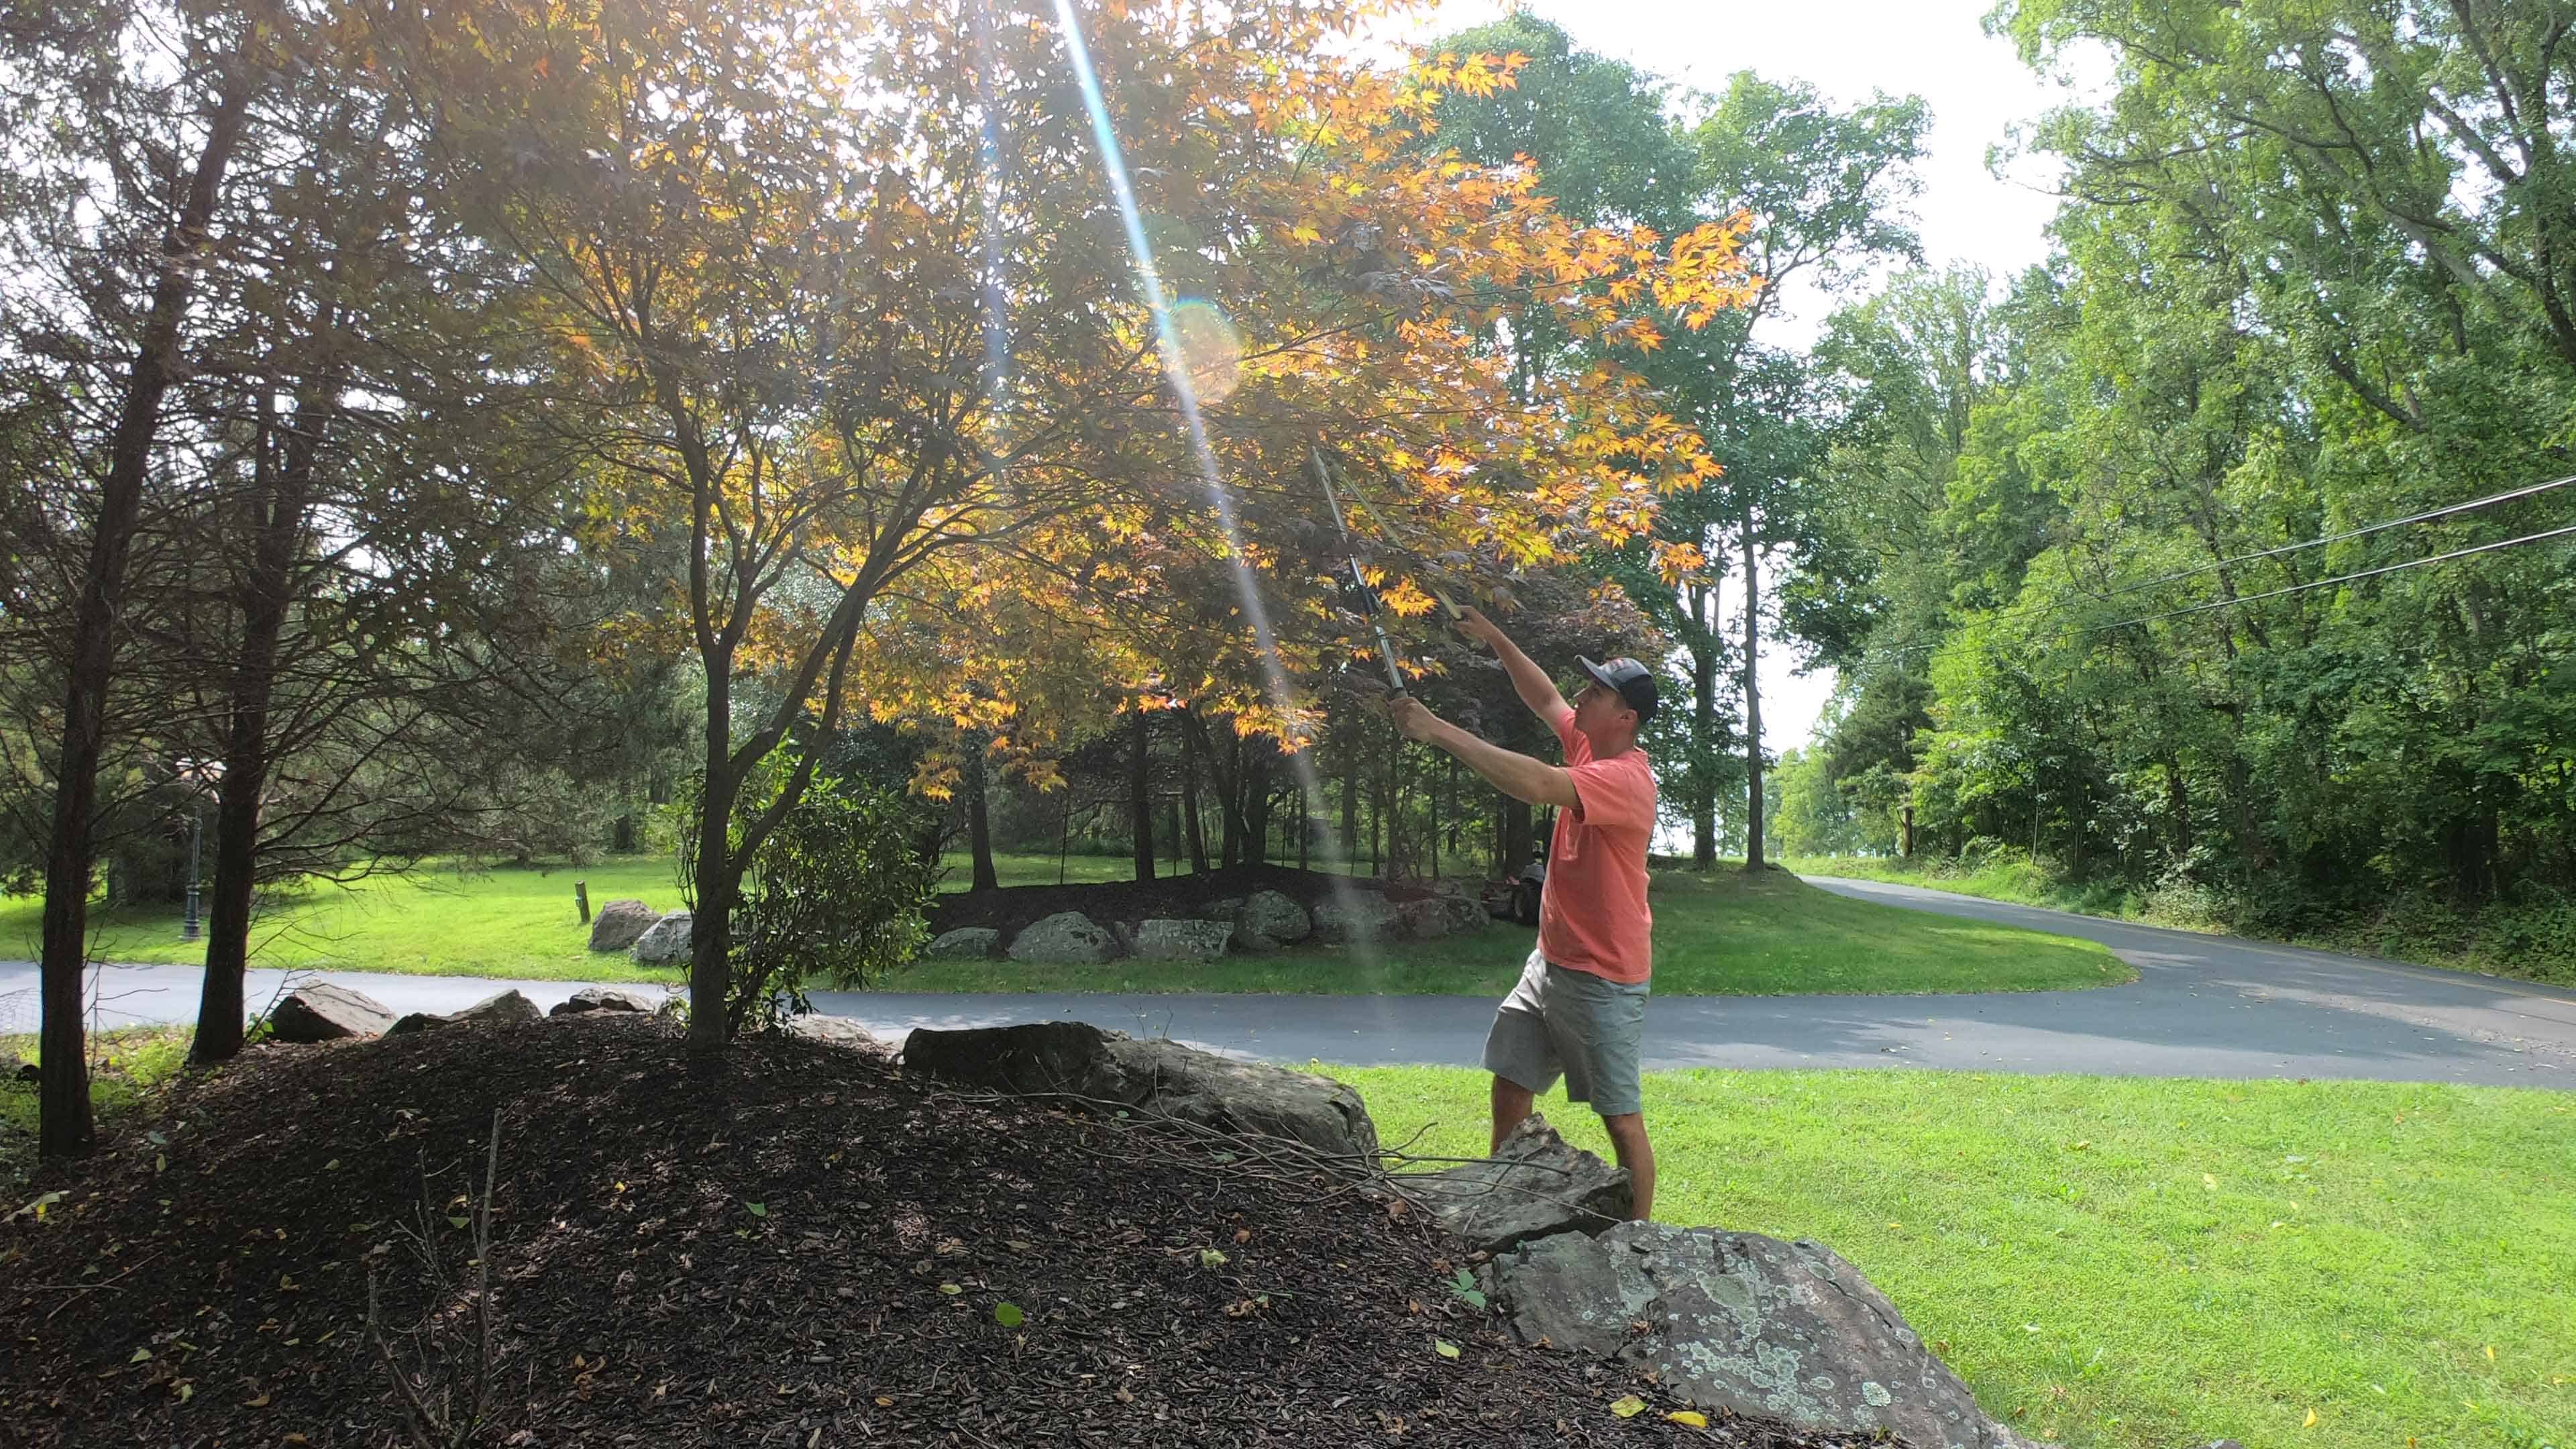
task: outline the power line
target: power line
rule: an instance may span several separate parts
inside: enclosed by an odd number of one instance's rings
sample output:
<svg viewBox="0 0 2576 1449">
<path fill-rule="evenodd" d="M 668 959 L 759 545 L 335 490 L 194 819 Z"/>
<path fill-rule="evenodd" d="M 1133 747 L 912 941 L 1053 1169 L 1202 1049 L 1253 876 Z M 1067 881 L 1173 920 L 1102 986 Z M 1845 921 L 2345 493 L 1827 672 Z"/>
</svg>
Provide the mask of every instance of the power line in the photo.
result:
<svg viewBox="0 0 2576 1449">
<path fill-rule="evenodd" d="M 2251 562 L 2273 558 L 2405 526 L 2444 518 L 2536 495 L 2576 483 L 2576 475 L 2561 478 L 2399 518 L 2366 525 L 2341 532 L 2226 559 L 2115 588 L 2093 597 L 2108 599 Z"/>
<path fill-rule="evenodd" d="M 2088 597 L 2103 601 L 2247 563 L 2264 560 L 2411 525 L 2442 519 L 2537 495 L 2576 483 L 2576 475 L 2564 477 L 2282 546 L 2241 555 L 2128 584 Z M 2081 636 L 2137 624 L 2187 616 L 2283 596 L 2556 537 L 2576 531 L 2572 528 L 2554 530 L 2341 576 L 2080 630 Z M 2018 624 L 2035 622 L 2068 606 L 2061 598 L 2019 617 L 2005 616 L 2003 622 Z M 1882 660 L 1935 651 L 1941 643 L 1903 646 L 1881 655 Z"/>
<path fill-rule="evenodd" d="M 2576 535 L 2576 524 L 2560 528 L 2483 544 L 2331 578 L 2312 581 L 2262 593 L 2238 597 L 2089 628 L 2078 632 L 2087 635 L 2135 625 L 2167 620 L 2353 582 L 2420 567 L 2532 543 Z"/>
</svg>

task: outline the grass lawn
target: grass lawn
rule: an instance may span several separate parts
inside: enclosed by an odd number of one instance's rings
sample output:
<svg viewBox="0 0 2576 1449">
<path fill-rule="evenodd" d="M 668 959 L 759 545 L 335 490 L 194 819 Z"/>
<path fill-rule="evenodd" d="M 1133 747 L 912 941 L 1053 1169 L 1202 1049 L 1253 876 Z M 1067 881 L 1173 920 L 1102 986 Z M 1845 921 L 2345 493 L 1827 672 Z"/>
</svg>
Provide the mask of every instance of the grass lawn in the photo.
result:
<svg viewBox="0 0 2576 1449">
<path fill-rule="evenodd" d="M 1705 875 L 1670 869 L 1654 873 L 1655 990 L 1669 994 L 1902 993 L 2060 989 L 2114 984 L 2134 979 L 2134 971 L 2094 943 L 1848 900 L 1809 886 L 1784 871 L 1749 877 L 1732 868 Z M 1075 990 L 1501 995 L 1516 979 L 1532 939 L 1529 929 L 1497 925 L 1481 933 L 1436 942 L 1392 943 L 1374 952 L 1335 947 L 1226 958 L 1205 964 L 1111 962 L 1093 966 L 945 960 L 919 962 L 886 983 L 891 989 L 948 991 Z"/>
<path fill-rule="evenodd" d="M 2086 942 L 1844 899 L 1808 886 L 1783 871 L 1751 877 L 1723 868 L 1709 876 L 1669 869 L 1654 875 L 1658 991 L 1683 994 L 1904 993 L 2072 988 L 2124 982 L 2135 975 L 2104 948 Z M 589 953 L 573 904 L 573 881 L 586 879 L 593 908 L 613 898 L 636 897 L 661 910 L 680 903 L 668 862 L 629 858 L 582 867 L 441 870 L 302 893 L 273 907 L 255 929 L 255 964 L 262 966 L 603 981 L 677 981 L 679 970 L 637 966 L 622 955 Z M 1527 929 L 1498 925 L 1480 934 L 1439 942 L 1394 944 L 1373 953 L 1323 947 L 1195 965 L 1117 961 L 1094 967 L 963 961 L 920 962 L 882 983 L 888 989 L 938 991 L 1070 990 L 1501 994 L 1515 979 L 1530 939 Z M 188 964 L 202 961 L 202 945 L 181 942 L 167 910 L 104 912 L 94 919 L 94 958 Z M 0 954 L 28 960 L 37 954 L 41 901 L 22 896 L 0 901 Z M 1055 882 L 1059 862 L 1052 856 L 1003 856 L 995 864 L 1004 885 Z M 1121 880 L 1131 866 L 1121 857 L 1072 857 L 1064 867 L 1069 881 Z M 947 885 L 961 888 L 969 872 L 954 860 Z"/>
<path fill-rule="evenodd" d="M 680 971 L 637 966 L 622 955 L 589 953 L 574 902 L 574 881 L 586 880 L 593 910 L 611 899 L 636 898 L 661 911 L 682 905 L 670 860 L 624 856 L 582 867 L 497 867 L 486 870 L 426 869 L 409 876 L 365 881 L 349 888 L 314 886 L 270 905 L 253 927 L 253 965 L 277 968 L 332 968 L 424 974 L 608 981 L 677 981 Z M 202 943 L 181 942 L 176 908 L 157 906 L 92 912 L 92 958 L 119 962 L 195 964 L 203 961 Z M 0 897 L 0 958 L 30 960 L 40 954 L 41 896 Z M 1004 884 L 1053 883 L 1058 876 L 1055 856 L 999 856 L 996 868 Z M 1124 858 L 1070 857 L 1065 876 L 1070 881 L 1122 879 L 1131 867 Z M 962 890 L 970 874 L 963 856 L 952 856 L 946 886 Z"/>
<path fill-rule="evenodd" d="M 2566 928 L 2568 908 L 2545 901 L 2458 909 L 2426 901 L 2391 901 L 2375 915 L 2348 920 L 2322 934 L 2279 937 L 2215 915 L 2208 902 L 2189 893 L 2143 895 L 2113 884 L 2064 884 L 2024 859 L 1991 860 L 1972 867 L 1934 855 L 1909 859 L 1882 857 L 1785 857 L 1782 862 L 1797 873 L 1874 880 L 2175 929 L 2285 939 L 2289 944 L 2576 987 L 2576 941 Z"/>
<path fill-rule="evenodd" d="M 192 1028 L 151 1026 L 121 1029 L 97 1034 L 89 1039 L 91 1066 L 90 1093 L 95 1115 L 104 1131 L 145 1102 L 154 1090 L 184 1067 L 193 1032 Z M 0 1080 L 0 1200 L 0 1211 L 19 1207 L 20 1189 L 34 1166 L 34 1146 L 38 1129 L 39 1095 L 36 1084 Z M 31 1064 L 42 1060 L 37 1033 L 0 1034 L 0 1055 L 13 1055 Z"/>
<path fill-rule="evenodd" d="M 1988 1411 L 2025 1433 L 2078 1445 L 2170 1449 L 2232 1436 L 2251 1446 L 2496 1446 L 2505 1449 L 2576 1447 L 2576 1095 L 2527 1090 L 2370 1083 L 2230 1082 L 1912 1072 L 1699 1071 L 1651 1075 L 1645 1100 L 1659 1150 L 1658 1219 L 1820 1239 L 1860 1265 L 1971 1385 Z M 1359 1088 L 1388 1142 L 1434 1124 L 1415 1150 L 1428 1155 L 1484 1151 L 1487 1078 L 1462 1069 L 1322 1068 Z M 1596 1119 L 1556 1098 L 1542 1106 L 1574 1142 L 1608 1154 Z"/>
</svg>

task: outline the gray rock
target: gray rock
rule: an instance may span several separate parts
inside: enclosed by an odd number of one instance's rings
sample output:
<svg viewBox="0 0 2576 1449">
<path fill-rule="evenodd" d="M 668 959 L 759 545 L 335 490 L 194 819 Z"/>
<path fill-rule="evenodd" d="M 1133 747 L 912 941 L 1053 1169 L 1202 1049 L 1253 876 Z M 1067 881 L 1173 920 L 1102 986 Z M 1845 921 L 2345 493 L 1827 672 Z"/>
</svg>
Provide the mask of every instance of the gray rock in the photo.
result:
<svg viewBox="0 0 2576 1449">
<path fill-rule="evenodd" d="M 513 1024 L 541 1020 L 543 1014 L 530 998 L 515 989 L 510 989 L 485 998 L 450 1015 L 449 1020 L 458 1025 L 486 1025 Z"/>
<path fill-rule="evenodd" d="M 307 1043 L 376 1036 L 385 1032 L 397 1019 L 389 1009 L 365 994 L 325 982 L 300 988 L 279 1000 L 268 1018 L 274 1039 L 284 1042 Z"/>
<path fill-rule="evenodd" d="M 891 1047 L 855 1019 L 815 1013 L 788 1017 L 779 1022 L 777 1029 L 787 1034 L 829 1045 L 889 1058 L 893 1055 Z"/>
<path fill-rule="evenodd" d="M 960 927 L 943 933 L 929 943 L 922 954 L 926 958 L 941 958 L 988 959 L 998 953 L 1001 934 L 998 929 L 987 927 Z"/>
<path fill-rule="evenodd" d="M 1019 1095 L 1065 1093 L 1095 1105 L 1145 1109 L 1232 1135 L 1283 1137 L 1373 1167 L 1378 1149 L 1373 1123 L 1356 1091 L 1328 1078 L 1264 1064 L 1237 1062 L 1166 1040 L 1139 1041 L 1078 1022 L 1050 1022 L 998 1028 L 912 1031 L 903 1050 L 904 1070 Z"/>
<path fill-rule="evenodd" d="M 1347 944 L 1355 940 L 1385 940 L 1393 935 L 1401 921 L 1397 908 L 1377 891 L 1353 889 L 1318 904 L 1312 912 L 1314 935 L 1326 943 Z"/>
<path fill-rule="evenodd" d="M 1470 894 L 1444 893 L 1436 898 L 1442 911 L 1449 935 L 1464 934 L 1481 931 L 1492 924 L 1492 915 L 1478 896 Z"/>
<path fill-rule="evenodd" d="M 1397 907 L 1400 931 L 1404 938 L 1418 940 L 1437 940 L 1449 935 L 1450 925 L 1445 905 L 1440 899 L 1434 897 L 1400 903 Z"/>
<path fill-rule="evenodd" d="M 639 963 L 664 964 L 690 961 L 692 947 L 693 913 L 680 910 L 663 916 L 642 933 L 629 948 L 632 959 Z"/>
<path fill-rule="evenodd" d="M 1135 933 L 1134 955 L 1144 960 L 1206 961 L 1222 958 L 1234 929 L 1229 922 L 1164 919 L 1150 919 L 1141 923 Z"/>
<path fill-rule="evenodd" d="M 629 949 L 659 918 L 659 914 L 638 899 L 620 899 L 604 903 L 593 917 L 588 949 L 594 952 L 614 952 Z"/>
<path fill-rule="evenodd" d="M 1891 1434 L 1920 1449 L 2008 1449 L 2021 1441 L 1980 1412 L 1965 1385 L 1923 1345 L 1888 1300 L 1845 1260 L 1816 1243 L 1655 1223 L 1623 1222 L 1594 1239 L 1575 1232 L 1534 1240 L 1495 1258 L 1485 1274 L 1495 1301 L 1522 1340 L 1650 1368 L 1665 1387 L 1700 1407 L 1781 1419 L 1801 1428 L 1835 1434 Z"/>
<path fill-rule="evenodd" d="M 20 1061 L 15 1065 L 12 1075 L 15 1081 L 28 1084 L 41 1084 L 42 1072 L 39 1064 Z"/>
<path fill-rule="evenodd" d="M 1098 963 L 1112 959 L 1118 952 L 1118 943 L 1111 933 L 1080 912 L 1067 911 L 1048 916 L 1022 929 L 1011 941 L 1007 954 L 1014 961 L 1045 963 Z"/>
<path fill-rule="evenodd" d="M 514 988 L 486 998 L 456 1012 L 447 1014 L 411 1013 L 394 1022 L 385 1032 L 387 1036 L 411 1034 L 419 1031 L 450 1026 L 482 1026 L 505 1025 L 542 1020 L 543 1014 L 533 1001 Z"/>
<path fill-rule="evenodd" d="M 652 1014 L 658 1009 L 659 1001 L 638 992 L 612 987 L 588 987 L 575 992 L 565 1001 L 556 1005 L 548 1015 L 556 1016 L 602 1012 Z"/>
<path fill-rule="evenodd" d="M 1517 1125 L 1493 1157 L 1437 1172 L 1399 1177 L 1400 1190 L 1429 1210 L 1448 1230 L 1477 1249 L 1496 1253 L 1527 1241 L 1567 1233 L 1598 1233 L 1629 1217 L 1634 1205 L 1628 1172 L 1564 1142 L 1542 1115 L 1534 1113 Z"/>
<path fill-rule="evenodd" d="M 1304 906 L 1282 892 L 1265 889 L 1254 892 L 1244 899 L 1234 921 L 1238 938 L 1247 944 L 1254 937 L 1267 945 L 1254 945 L 1252 949 L 1267 949 L 1271 945 L 1293 944 L 1307 939 L 1315 931 L 1315 922 Z"/>
</svg>

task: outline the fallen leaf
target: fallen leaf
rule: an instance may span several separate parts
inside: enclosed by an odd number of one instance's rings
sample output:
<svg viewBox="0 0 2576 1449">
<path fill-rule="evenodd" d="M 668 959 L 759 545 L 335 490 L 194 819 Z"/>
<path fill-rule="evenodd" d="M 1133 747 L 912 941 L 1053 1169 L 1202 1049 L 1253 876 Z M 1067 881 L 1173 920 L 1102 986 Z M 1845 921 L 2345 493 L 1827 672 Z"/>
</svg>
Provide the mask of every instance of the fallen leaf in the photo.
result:
<svg viewBox="0 0 2576 1449">
<path fill-rule="evenodd" d="M 1627 1395 L 1613 1402 L 1609 1407 L 1611 1413 L 1623 1419 L 1635 1417 L 1646 1409 L 1647 1405 L 1642 1399 L 1634 1395 Z"/>
<path fill-rule="evenodd" d="M 952 1282 L 943 1282 L 938 1285 L 938 1291 L 945 1295 L 954 1296 L 962 1294 L 963 1290 L 960 1284 Z"/>
<path fill-rule="evenodd" d="M 340 1165 L 340 1159 L 334 1158 L 327 1161 L 325 1165 L 325 1170 L 337 1170 Z"/>
<path fill-rule="evenodd" d="M 2491 1344 L 2487 1344 L 2484 1350 L 2486 1358 L 2491 1362 L 2495 1362 L 2497 1357 L 2495 1347 Z"/>
<path fill-rule="evenodd" d="M 149 1361 L 153 1356 L 148 1348 L 138 1347 L 128 1362 L 133 1363 L 139 1363 Z"/>
<path fill-rule="evenodd" d="M 1252 1232 L 1246 1227 L 1245 1229 L 1238 1229 L 1234 1235 L 1234 1239 L 1239 1245 L 1248 1243 Z"/>
<path fill-rule="evenodd" d="M 2080 1152 L 2089 1150 L 2092 1144 L 2089 1140 L 2079 1140 L 2071 1145 L 2071 1150 Z"/>
<path fill-rule="evenodd" d="M 2203 1180 L 2206 1190 L 2215 1191 L 2218 1185 L 2213 1174 L 2203 1173 Z"/>
<path fill-rule="evenodd" d="M 1665 1417 L 1669 1421 L 1691 1427 L 1706 1427 L 1708 1422 L 1706 1414 L 1693 1410 L 1667 1412 Z"/>
<path fill-rule="evenodd" d="M 471 1220 L 467 1217 L 451 1215 L 446 1219 L 452 1228 L 461 1230 L 469 1226 Z"/>
<path fill-rule="evenodd" d="M 289 1432 L 283 1436 L 282 1443 L 295 1446 L 307 1445 L 311 1442 L 304 1434 L 297 1432 Z"/>
<path fill-rule="evenodd" d="M 2313 1428 L 2319 1421 L 2319 1417 L 2316 1411 L 2312 1408 L 2307 1411 L 2302 1428 Z"/>
<path fill-rule="evenodd" d="M 765 1217 L 768 1211 L 764 1203 L 756 1202 L 746 1202 L 744 1206 L 748 1212 L 757 1217 Z"/>
<path fill-rule="evenodd" d="M 895 1402 L 891 1397 L 879 1395 L 875 1397 L 874 1402 L 879 1408 L 892 1408 Z"/>
<path fill-rule="evenodd" d="M 173 1385 L 173 1391 L 180 1402 L 184 1403 L 192 1399 L 194 1391 L 192 1382 L 181 1380 Z"/>
<path fill-rule="evenodd" d="M 1455 1343 L 1442 1339 L 1435 1339 L 1434 1344 L 1435 1350 L 1442 1358 L 1457 1359 L 1460 1355 L 1460 1349 Z"/>
<path fill-rule="evenodd" d="M 154 1172 L 159 1173 L 166 1170 L 167 1164 L 166 1154 L 156 1154 L 154 1166 Z"/>
<path fill-rule="evenodd" d="M 1201 1249 L 1199 1257 L 1200 1265 L 1204 1268 L 1212 1269 L 1223 1266 L 1229 1262 L 1227 1255 L 1214 1248 Z"/>
<path fill-rule="evenodd" d="M 260 1408 L 269 1406 L 273 1401 L 272 1394 L 263 1390 L 259 1395 L 244 1402 L 243 1407 Z"/>
<path fill-rule="evenodd" d="M 997 1304 L 994 1309 L 994 1315 L 998 1323 L 1005 1328 L 1014 1329 L 1021 1327 L 1025 1320 L 1024 1311 L 1015 1304 L 1006 1301 Z"/>
</svg>

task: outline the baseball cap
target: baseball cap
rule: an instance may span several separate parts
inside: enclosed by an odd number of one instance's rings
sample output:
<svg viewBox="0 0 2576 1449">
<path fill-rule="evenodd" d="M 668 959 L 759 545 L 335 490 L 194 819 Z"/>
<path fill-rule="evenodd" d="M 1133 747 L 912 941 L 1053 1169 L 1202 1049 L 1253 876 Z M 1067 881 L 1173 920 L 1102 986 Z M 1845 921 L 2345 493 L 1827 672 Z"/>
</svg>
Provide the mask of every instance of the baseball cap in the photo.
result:
<svg viewBox="0 0 2576 1449">
<path fill-rule="evenodd" d="M 1654 674 L 1635 659 L 1622 656 L 1600 663 L 1578 656 L 1578 663 L 1592 679 L 1619 694 L 1638 715 L 1640 724 L 1652 719 L 1659 706 L 1659 689 Z"/>
</svg>

